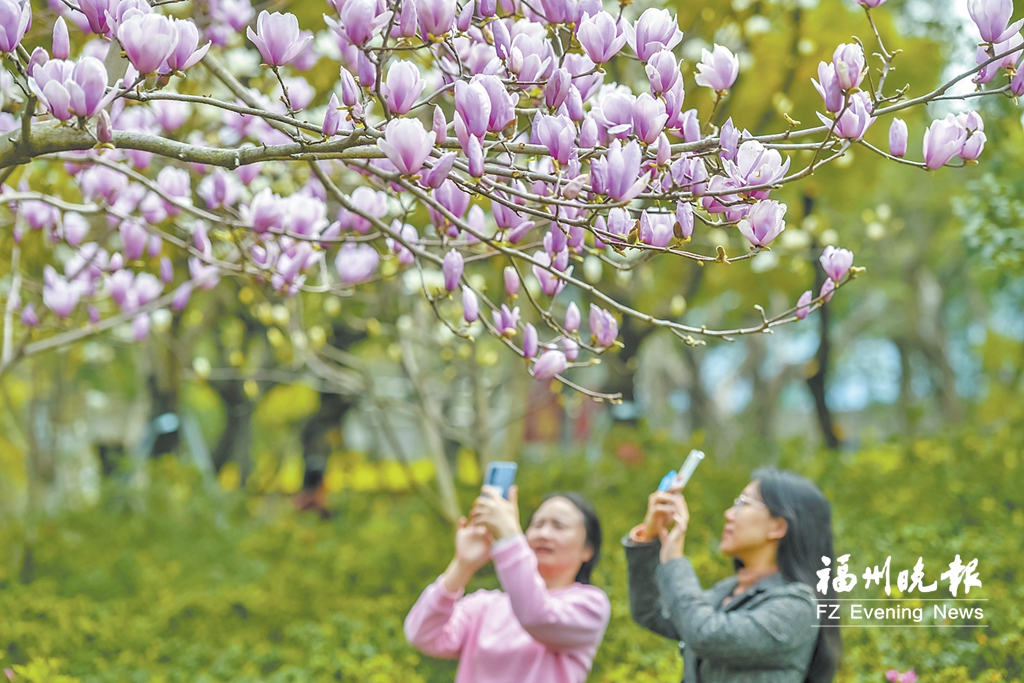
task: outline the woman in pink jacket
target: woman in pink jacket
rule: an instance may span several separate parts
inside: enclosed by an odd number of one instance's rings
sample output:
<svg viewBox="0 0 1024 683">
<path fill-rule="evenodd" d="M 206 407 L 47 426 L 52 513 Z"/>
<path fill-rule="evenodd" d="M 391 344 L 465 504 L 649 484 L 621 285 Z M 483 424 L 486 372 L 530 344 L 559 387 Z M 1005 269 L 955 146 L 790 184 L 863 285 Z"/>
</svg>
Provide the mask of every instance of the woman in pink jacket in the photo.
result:
<svg viewBox="0 0 1024 683">
<path fill-rule="evenodd" d="M 548 497 L 534 514 L 525 533 L 520 528 L 516 487 L 512 486 L 507 501 L 494 488 L 485 486 L 471 513 L 470 520 L 459 519 L 455 555 L 445 572 L 425 589 L 404 622 L 407 641 L 429 656 L 460 659 L 455 683 L 581 683 L 585 680 L 610 618 L 610 603 L 603 590 L 589 584 L 591 572 L 599 557 L 601 540 L 600 524 L 591 506 L 577 493 L 558 494 Z M 480 590 L 463 597 L 464 588 L 473 574 L 491 559 L 503 590 Z"/>
</svg>

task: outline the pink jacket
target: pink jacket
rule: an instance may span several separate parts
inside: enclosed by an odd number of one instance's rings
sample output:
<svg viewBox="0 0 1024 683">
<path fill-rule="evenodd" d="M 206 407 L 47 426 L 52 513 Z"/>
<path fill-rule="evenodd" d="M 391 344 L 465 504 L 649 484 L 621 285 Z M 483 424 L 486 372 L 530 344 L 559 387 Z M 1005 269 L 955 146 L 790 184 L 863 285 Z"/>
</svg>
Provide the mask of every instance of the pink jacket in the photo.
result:
<svg viewBox="0 0 1024 683">
<path fill-rule="evenodd" d="M 424 653 L 439 658 L 460 658 L 456 683 L 582 683 L 586 679 L 610 617 L 610 602 L 603 590 L 594 586 L 575 583 L 567 587 L 549 591 L 538 571 L 536 557 L 522 534 L 494 549 L 492 559 L 503 590 L 479 590 L 468 596 L 448 592 L 439 579 L 426 588 L 406 618 L 404 627 L 407 640 Z"/>
</svg>

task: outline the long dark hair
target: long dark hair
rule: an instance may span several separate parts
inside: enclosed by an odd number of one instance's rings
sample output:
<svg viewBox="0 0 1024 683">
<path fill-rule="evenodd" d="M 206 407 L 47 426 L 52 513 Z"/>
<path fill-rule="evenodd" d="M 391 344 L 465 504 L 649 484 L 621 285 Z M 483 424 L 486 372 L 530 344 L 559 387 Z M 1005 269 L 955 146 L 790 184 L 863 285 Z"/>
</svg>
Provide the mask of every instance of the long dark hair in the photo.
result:
<svg viewBox="0 0 1024 683">
<path fill-rule="evenodd" d="M 575 581 L 584 584 L 591 584 L 591 575 L 593 570 L 600 558 L 602 539 L 601 525 L 593 506 L 580 494 L 576 492 L 558 492 L 549 494 L 543 499 L 542 503 L 553 498 L 564 498 L 573 504 L 582 514 L 584 527 L 586 534 L 585 544 L 593 550 L 593 555 L 589 560 L 583 563 L 575 577 Z"/>
<path fill-rule="evenodd" d="M 768 467 L 755 470 L 751 478 L 759 483 L 760 495 L 772 517 L 785 519 L 788 529 L 779 542 L 776 561 L 780 572 L 787 581 L 804 583 L 814 590 L 820 604 L 835 603 L 836 594 L 830 581 L 825 596 L 817 594 L 817 572 L 823 565 L 823 557 L 829 558 L 829 567 L 834 566 L 834 552 L 830 505 L 821 490 L 810 480 L 793 472 Z M 819 628 L 815 650 L 804 683 L 830 683 L 833 679 L 842 656 L 842 644 L 839 628 Z M 827 611 L 818 610 L 823 614 L 822 623 L 827 615 Z"/>
</svg>

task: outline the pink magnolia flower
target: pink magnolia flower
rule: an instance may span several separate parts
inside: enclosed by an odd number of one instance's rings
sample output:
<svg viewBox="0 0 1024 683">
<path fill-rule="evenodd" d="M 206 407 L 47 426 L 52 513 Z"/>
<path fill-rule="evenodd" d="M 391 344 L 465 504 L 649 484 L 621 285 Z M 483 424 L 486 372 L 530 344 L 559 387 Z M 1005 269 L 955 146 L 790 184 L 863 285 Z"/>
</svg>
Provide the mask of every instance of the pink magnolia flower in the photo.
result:
<svg viewBox="0 0 1024 683">
<path fill-rule="evenodd" d="M 624 27 L 627 42 L 642 62 L 646 63 L 655 54 L 663 50 L 670 50 L 680 43 L 684 34 L 678 27 L 677 19 L 666 9 L 649 8 L 643 12 L 634 27 L 627 22 Z"/>
<path fill-rule="evenodd" d="M 616 201 L 629 201 L 635 198 L 645 187 L 649 179 L 649 175 L 640 173 L 641 151 L 638 143 L 633 139 L 624 146 L 616 139 L 610 146 L 605 156 L 591 160 L 591 181 L 595 192 L 607 195 Z"/>
<path fill-rule="evenodd" d="M 564 350 L 565 356 L 568 361 L 574 361 L 578 358 L 579 350 L 579 345 L 575 340 L 566 338 L 567 339 L 562 339 L 561 344 Z"/>
<path fill-rule="evenodd" d="M 174 279 L 174 270 L 172 261 L 167 256 L 160 259 L 159 274 L 160 279 L 163 283 L 168 284 Z"/>
<path fill-rule="evenodd" d="M 63 277 L 57 274 L 51 266 L 46 266 L 44 273 L 43 304 L 60 318 L 67 318 L 75 309 L 83 292 L 81 286 L 77 281 L 69 282 Z"/>
<path fill-rule="evenodd" d="M 466 321 L 470 323 L 475 322 L 479 316 L 479 304 L 476 294 L 469 287 L 464 285 L 462 288 L 462 294 L 463 316 Z"/>
<path fill-rule="evenodd" d="M 0 53 L 7 54 L 13 53 L 21 42 L 31 21 L 31 2 L 20 3 L 15 0 L 0 0 Z"/>
<path fill-rule="evenodd" d="M 434 197 L 443 209 L 447 210 L 456 219 L 462 218 L 465 214 L 470 202 L 470 195 L 450 180 L 446 180 L 433 193 Z M 447 228 L 447 234 L 453 238 L 458 236 L 458 228 L 452 224 L 451 220 L 441 211 L 428 206 L 428 212 L 435 227 L 440 228 Z"/>
<path fill-rule="evenodd" d="M 149 313 L 143 313 L 134 317 L 132 321 L 133 337 L 134 341 L 139 342 L 143 341 L 149 335 L 151 319 Z"/>
<path fill-rule="evenodd" d="M 818 295 L 823 298 L 823 304 L 831 301 L 836 285 L 834 281 L 830 278 L 825 280 Z"/>
<path fill-rule="evenodd" d="M 511 298 L 514 298 L 518 293 L 520 285 L 520 281 L 518 273 L 513 266 L 505 266 L 503 273 L 503 278 L 505 287 L 506 295 Z"/>
<path fill-rule="evenodd" d="M 109 19 L 116 11 L 118 0 L 80 0 L 78 3 L 82 13 L 87 19 L 89 32 L 99 35 L 107 35 L 110 31 Z"/>
<path fill-rule="evenodd" d="M 839 248 L 829 245 L 825 249 L 819 260 L 822 266 L 831 279 L 837 283 L 843 279 L 852 265 L 854 256 L 851 250 Z"/>
<path fill-rule="evenodd" d="M 633 132 L 646 144 L 650 145 L 657 141 L 665 125 L 668 118 L 665 105 L 660 99 L 656 99 L 648 93 L 643 93 L 633 102 L 632 111 Z"/>
<path fill-rule="evenodd" d="M 891 669 L 886 672 L 886 679 L 892 683 L 916 683 L 918 677 L 914 669 L 911 669 L 906 672 L 902 673 L 895 669 Z"/>
<path fill-rule="evenodd" d="M 471 82 L 481 85 L 487 94 L 490 102 L 490 110 L 487 119 L 487 130 L 496 133 L 500 132 L 515 120 L 516 116 L 515 107 L 519 100 L 519 94 L 510 94 L 504 83 L 497 76 L 490 74 L 478 74 L 473 77 Z"/>
<path fill-rule="evenodd" d="M 568 363 L 566 356 L 563 352 L 556 350 L 549 350 L 542 354 L 535 363 L 533 368 L 534 376 L 539 380 L 550 380 L 567 369 Z"/>
<path fill-rule="evenodd" d="M 435 143 L 439 146 L 445 142 L 447 138 L 447 122 L 443 110 L 437 105 L 435 105 L 432 117 L 432 131 L 435 136 Z"/>
<path fill-rule="evenodd" d="M 454 291 L 457 288 L 462 275 L 464 264 L 463 256 L 453 247 L 445 256 L 443 260 L 443 272 L 445 289 L 450 292 Z"/>
<path fill-rule="evenodd" d="M 342 281 L 346 284 L 354 284 L 365 280 L 371 276 L 377 268 L 379 261 L 379 255 L 373 247 L 367 244 L 357 244 L 349 242 L 344 244 L 339 250 L 335 263 L 336 269 Z"/>
<path fill-rule="evenodd" d="M 482 83 L 458 81 L 455 86 L 455 123 L 456 133 L 461 143 L 465 146 L 469 135 L 482 137 L 487 133 L 490 116 L 491 104 L 491 99 L 486 88 Z"/>
<path fill-rule="evenodd" d="M 890 152 L 893 156 L 903 158 L 907 152 L 908 132 L 907 124 L 902 120 L 898 118 L 894 118 L 890 126 L 889 135 L 889 142 Z"/>
<path fill-rule="evenodd" d="M 313 36 L 303 37 L 298 25 L 298 20 L 294 14 L 274 12 L 272 15 L 263 9 L 257 19 L 257 27 L 255 33 L 250 26 L 246 31 L 249 38 L 256 46 L 266 64 L 273 66 L 282 66 L 294 60 L 305 47 L 313 40 Z"/>
<path fill-rule="evenodd" d="M 190 281 L 186 281 L 179 286 L 175 291 L 172 300 L 172 308 L 176 311 L 180 311 L 184 309 L 190 298 L 193 289 L 193 285 Z"/>
<path fill-rule="evenodd" d="M 544 96 L 546 106 L 553 109 L 559 108 L 567 100 L 571 86 L 571 75 L 567 69 L 558 67 L 544 88 Z"/>
<path fill-rule="evenodd" d="M 836 73 L 839 86 L 842 90 L 849 90 L 860 85 L 864 77 L 865 56 L 862 47 L 856 43 L 840 44 L 836 49 L 833 56 L 833 67 Z"/>
<path fill-rule="evenodd" d="M 747 140 L 740 145 L 733 161 L 727 160 L 723 162 L 727 174 L 740 186 L 748 186 L 753 187 L 772 184 L 784 178 L 790 167 L 791 160 L 787 158 L 784 162 L 781 154 L 778 150 L 765 148 L 759 141 Z M 763 199 L 768 197 L 768 189 L 753 193 L 759 198 Z"/>
<path fill-rule="evenodd" d="M 579 309 L 575 302 L 570 302 L 565 315 L 564 326 L 565 330 L 571 333 L 575 333 L 579 328 L 581 321 L 581 314 Z"/>
<path fill-rule="evenodd" d="M 400 239 L 388 237 L 386 241 L 389 248 L 397 257 L 400 264 L 405 265 L 411 265 L 415 260 L 415 253 L 410 249 L 416 247 L 419 243 L 419 236 L 415 228 L 408 224 L 404 224 L 397 219 L 392 221 L 391 229 Z"/>
<path fill-rule="evenodd" d="M 120 223 L 119 230 L 123 244 L 125 257 L 129 260 L 134 260 L 140 258 L 144 252 L 149 240 L 149 235 L 145 228 L 140 221 L 133 219 L 126 219 Z"/>
<path fill-rule="evenodd" d="M 1013 34 L 1019 32 L 1024 24 L 1024 19 L 1018 21 L 1008 25 L 1013 13 L 1013 0 L 968 0 L 968 12 L 979 30 L 983 42 L 998 43 L 1005 41 Z"/>
<path fill-rule="evenodd" d="M 457 7 L 455 0 L 416 0 L 416 10 L 422 32 L 427 37 L 440 37 L 451 31 L 455 23 L 455 18 Z"/>
<path fill-rule="evenodd" d="M 681 74 L 678 61 L 673 53 L 668 50 L 663 50 L 654 54 L 649 60 L 645 68 L 649 79 L 652 92 L 656 95 L 671 91 L 681 79 Z"/>
<path fill-rule="evenodd" d="M 602 348 L 607 348 L 613 346 L 618 334 L 618 325 L 616 319 L 607 311 L 591 303 L 590 310 L 589 321 L 591 334 L 595 345 Z"/>
<path fill-rule="evenodd" d="M 577 38 L 589 58 L 596 64 L 602 64 L 607 62 L 619 52 L 628 39 L 627 34 L 620 29 L 612 15 L 604 10 L 595 14 L 584 17 L 579 23 L 577 31 Z"/>
<path fill-rule="evenodd" d="M 271 192 L 268 186 L 255 195 L 247 207 L 243 207 L 242 212 L 243 220 L 250 224 L 257 234 L 263 234 L 271 230 L 281 231 L 286 219 L 284 203 L 279 196 Z"/>
<path fill-rule="evenodd" d="M 538 112 L 534 122 L 533 131 L 537 144 L 545 145 L 551 152 L 553 157 L 561 164 L 568 164 L 570 156 L 574 148 L 576 128 L 567 116 L 549 116 Z"/>
<path fill-rule="evenodd" d="M 174 48 L 167 58 L 166 65 L 170 71 L 184 71 L 198 63 L 205 55 L 209 49 L 211 41 L 199 48 L 199 32 L 193 21 L 176 19 L 174 23 L 174 28 L 177 35 L 177 40 Z"/>
<path fill-rule="evenodd" d="M 183 169 L 168 166 L 161 169 L 157 179 L 157 186 L 165 195 L 177 200 L 177 204 L 163 199 L 164 209 L 167 215 L 173 217 L 180 213 L 180 204 L 192 204 L 191 178 L 188 172 Z"/>
<path fill-rule="evenodd" d="M 332 93 L 324 119 L 322 127 L 323 135 L 330 137 L 336 135 L 339 131 L 341 127 L 341 122 L 340 104 L 336 94 Z"/>
<path fill-rule="evenodd" d="M 842 111 L 834 128 L 835 134 L 842 138 L 853 140 L 859 140 L 876 119 L 871 116 L 871 103 L 869 95 L 861 90 L 850 96 L 846 109 Z M 819 112 L 818 116 L 826 126 L 832 127 L 833 122 Z"/>
<path fill-rule="evenodd" d="M 640 239 L 645 244 L 656 247 L 665 247 L 673 240 L 675 218 L 674 214 L 660 213 L 649 213 L 645 210 L 641 213 L 640 222 Z"/>
<path fill-rule="evenodd" d="M 520 315 L 520 310 L 518 306 L 510 310 L 507 305 L 503 304 L 500 309 L 492 311 L 492 320 L 500 335 L 506 337 L 514 336 L 515 335 Z"/>
<path fill-rule="evenodd" d="M 543 265 L 533 265 L 532 268 L 533 273 L 540 283 L 542 291 L 549 297 L 555 297 L 565 286 L 565 280 L 551 272 L 548 268 L 541 266 L 552 266 L 552 261 L 551 256 L 542 250 L 538 250 L 533 257 L 536 262 Z M 571 273 L 571 267 L 566 274 Z"/>
<path fill-rule="evenodd" d="M 535 357 L 538 351 L 538 337 L 536 329 L 531 323 L 527 323 L 524 327 L 523 346 L 523 353 L 524 357 L 529 358 Z"/>
<path fill-rule="evenodd" d="M 701 61 L 697 65 L 697 74 L 694 78 L 698 85 L 710 88 L 716 91 L 725 91 L 731 88 L 735 82 L 738 75 L 739 62 L 736 56 L 726 47 L 715 44 L 712 51 L 703 48 Z"/>
<path fill-rule="evenodd" d="M 978 112 L 974 111 L 967 113 L 962 113 L 956 116 L 957 123 L 965 130 L 966 136 L 963 146 L 958 154 L 962 159 L 970 161 L 975 160 L 981 155 L 987 139 L 984 132 L 984 122 Z"/>
<path fill-rule="evenodd" d="M 398 60 L 392 64 L 381 87 L 382 93 L 387 104 L 392 113 L 399 115 L 407 113 L 413 106 L 425 87 L 425 83 L 420 76 L 419 68 L 411 61 Z"/>
<path fill-rule="evenodd" d="M 785 222 L 783 218 L 787 209 L 786 205 L 773 200 L 763 200 L 756 203 L 750 210 L 746 217 L 739 221 L 738 226 L 741 233 L 755 246 L 766 246 L 785 229 Z"/>
<path fill-rule="evenodd" d="M 384 139 L 378 141 L 378 146 L 401 174 L 406 175 L 413 175 L 419 172 L 430 153 L 434 142 L 433 135 L 427 131 L 418 119 L 393 119 L 386 127 Z"/>
<path fill-rule="evenodd" d="M 173 132 L 182 126 L 189 115 L 190 111 L 188 103 L 169 100 L 154 100 L 149 105 L 154 114 L 154 120 L 164 131 Z"/>
<path fill-rule="evenodd" d="M 240 190 L 240 184 L 233 175 L 220 168 L 216 168 L 213 173 L 207 176 L 199 183 L 196 192 L 211 209 L 222 208 L 231 206 L 237 201 Z"/>
<path fill-rule="evenodd" d="M 799 298 L 797 304 L 797 308 L 795 313 L 797 318 L 802 320 L 805 319 L 809 312 L 810 303 L 813 297 L 811 290 L 806 290 Z"/>
<path fill-rule="evenodd" d="M 53 30 L 51 51 L 52 57 L 59 59 L 68 59 L 70 55 L 70 40 L 68 32 L 67 25 L 63 16 L 59 16 L 54 24 Z M 31 3 L 25 3 L 26 7 Z"/>
<path fill-rule="evenodd" d="M 89 232 L 89 221 L 83 216 L 75 212 L 68 212 L 64 214 L 63 223 L 63 237 L 70 245 L 77 246 L 82 242 Z"/>
<path fill-rule="evenodd" d="M 39 319 L 34 309 L 34 305 L 30 303 L 24 308 L 20 317 L 21 323 L 27 327 L 33 328 L 39 325 Z M 13 680 L 13 675 L 9 674 L 7 676 Z M 8 668 L 5 673 L 10 671 Z"/>
<path fill-rule="evenodd" d="M 437 189 L 443 185 L 448 178 L 450 172 L 458 155 L 456 152 L 446 152 L 438 159 L 434 161 L 432 166 L 421 175 L 420 181 L 422 185 L 433 189 Z"/>
<path fill-rule="evenodd" d="M 392 12 L 388 11 L 378 13 L 378 7 L 384 5 L 374 0 L 347 0 L 340 4 L 340 29 L 352 44 L 359 46 L 364 45 L 372 39 L 375 33 L 391 19 Z"/>
<path fill-rule="evenodd" d="M 179 35 L 175 28 L 173 20 L 164 15 L 153 13 L 148 14 L 134 13 L 121 24 L 117 32 L 118 40 L 124 49 L 126 57 L 139 73 L 143 75 L 156 72 L 171 55 L 175 48 Z M 198 42 L 198 31 L 194 34 Z"/>
<path fill-rule="evenodd" d="M 960 125 L 953 114 L 948 114 L 945 118 L 934 120 L 924 134 L 923 145 L 924 163 L 931 170 L 935 170 L 941 167 L 961 152 L 967 137 L 967 130 Z"/>
<path fill-rule="evenodd" d="M 1024 95 L 1024 68 L 1018 68 L 1015 75 L 1011 81 L 1010 86 L 1010 91 L 1017 97 Z"/>
<path fill-rule="evenodd" d="M 843 103 L 843 95 L 835 69 L 833 65 L 822 61 L 818 67 L 818 80 L 812 79 L 812 83 L 824 101 L 826 111 L 833 113 L 837 113 L 842 109 Z"/>
<path fill-rule="evenodd" d="M 87 118 L 94 116 L 110 102 L 117 93 L 113 88 L 106 94 L 107 80 L 107 73 L 103 63 L 93 57 L 86 56 L 81 58 L 77 64 L 60 60 L 51 60 L 32 70 L 29 80 L 29 87 L 55 118 L 65 121 L 77 116 Z"/>
</svg>

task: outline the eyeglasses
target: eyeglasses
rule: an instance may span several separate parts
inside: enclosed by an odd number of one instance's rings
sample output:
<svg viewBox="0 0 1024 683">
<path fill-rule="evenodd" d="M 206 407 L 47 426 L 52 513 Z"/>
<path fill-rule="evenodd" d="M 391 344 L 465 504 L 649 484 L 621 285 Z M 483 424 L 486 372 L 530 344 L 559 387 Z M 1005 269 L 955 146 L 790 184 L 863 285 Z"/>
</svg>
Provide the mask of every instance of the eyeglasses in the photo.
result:
<svg viewBox="0 0 1024 683">
<path fill-rule="evenodd" d="M 733 507 L 738 508 L 748 505 L 752 505 L 767 508 L 767 505 L 760 501 L 748 497 L 744 494 L 742 494 L 734 500 Z"/>
</svg>

